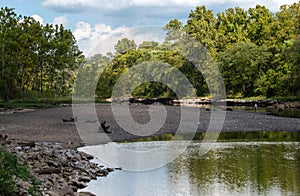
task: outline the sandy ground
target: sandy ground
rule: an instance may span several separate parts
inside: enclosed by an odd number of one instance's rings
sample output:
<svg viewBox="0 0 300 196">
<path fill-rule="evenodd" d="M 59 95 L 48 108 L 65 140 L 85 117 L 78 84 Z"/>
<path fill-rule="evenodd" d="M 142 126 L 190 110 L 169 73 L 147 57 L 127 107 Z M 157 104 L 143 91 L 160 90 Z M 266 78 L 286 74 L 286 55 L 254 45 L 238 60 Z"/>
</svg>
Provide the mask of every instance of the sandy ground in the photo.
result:
<svg viewBox="0 0 300 196">
<path fill-rule="evenodd" d="M 86 144 L 96 144 L 111 141 L 120 141 L 137 138 L 142 136 L 155 135 L 166 133 L 175 133 L 180 125 L 181 117 L 183 117 L 185 122 L 183 126 L 190 128 L 196 127 L 198 132 L 202 132 L 206 131 L 210 122 L 210 131 L 219 131 L 218 126 L 222 125 L 222 132 L 235 131 L 259 131 L 263 130 L 276 131 L 300 131 L 300 119 L 277 117 L 261 113 L 238 111 L 227 111 L 224 125 L 219 114 L 214 120 L 210 120 L 212 112 L 197 108 L 188 107 L 184 107 L 184 115 L 181 115 L 180 107 L 172 106 L 166 106 L 165 116 L 166 120 L 162 127 L 157 131 L 150 133 L 141 131 L 137 133 L 124 131 L 118 124 L 113 115 L 110 104 L 101 104 L 96 106 L 97 119 L 87 107 L 77 107 L 77 111 L 81 111 L 82 115 L 77 116 L 78 120 L 76 123 L 77 127 L 74 122 L 63 122 L 63 118 L 67 119 L 73 116 L 72 106 L 58 107 L 54 108 L 30 110 L 25 112 L 6 114 L 0 114 L 0 134 L 6 134 L 12 139 L 34 141 L 65 142 L 72 142 L 78 144 L 82 142 Z M 144 125 L 150 121 L 149 106 L 141 105 L 130 105 L 130 114 L 135 121 Z M 112 134 L 105 134 L 99 126 L 99 122 L 103 122 L 105 120 L 110 127 Z M 151 111 L 154 112 L 154 117 L 161 118 L 161 110 L 154 111 L 158 108 L 150 108 Z M 118 112 L 119 116 L 129 117 L 121 108 Z M 195 119 L 200 112 L 200 118 Z"/>
</svg>

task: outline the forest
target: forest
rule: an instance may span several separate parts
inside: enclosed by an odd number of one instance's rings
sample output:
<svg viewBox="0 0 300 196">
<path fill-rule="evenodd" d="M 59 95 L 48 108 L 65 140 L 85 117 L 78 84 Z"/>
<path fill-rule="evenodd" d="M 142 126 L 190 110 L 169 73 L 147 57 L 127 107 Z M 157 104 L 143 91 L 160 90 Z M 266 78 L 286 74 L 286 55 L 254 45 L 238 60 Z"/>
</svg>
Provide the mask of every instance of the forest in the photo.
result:
<svg viewBox="0 0 300 196">
<path fill-rule="evenodd" d="M 174 35 L 187 35 L 191 36 L 205 47 L 219 68 L 225 84 L 227 96 L 235 98 L 255 97 L 260 96 L 268 98 L 275 97 L 300 97 L 300 2 L 289 5 L 282 5 L 279 11 L 272 13 L 268 8 L 258 5 L 247 10 L 237 7 L 216 14 L 204 6 L 200 6 L 191 11 L 186 22 L 182 23 L 177 19 L 170 20 L 164 27 L 167 37 L 163 43 L 145 40 L 142 44 L 138 45 L 132 40 L 125 38 L 117 42 L 115 46 L 115 52 L 104 55 L 98 54 L 91 57 L 84 57 L 78 47 L 71 31 L 61 26 L 48 24 L 43 25 L 31 18 L 19 16 L 11 8 L 1 8 L 0 15 L 0 68 L 0 99 L 6 100 L 15 99 L 22 99 L 30 97 L 54 97 L 71 95 L 79 66 L 84 65 L 80 68 L 83 75 L 78 82 L 88 85 L 95 79 L 95 73 L 102 72 L 100 79 L 96 83 L 96 98 L 105 99 L 110 97 L 115 83 L 129 68 L 139 63 L 152 61 L 166 63 L 175 67 L 187 77 L 193 86 L 198 97 L 209 96 L 209 92 L 206 80 L 201 73 L 192 63 L 176 51 L 167 49 L 173 44 L 178 44 L 178 40 L 174 40 Z M 131 95 L 137 97 L 176 97 L 175 93 L 165 85 L 157 82 L 148 82 L 137 87 Z M 159 77 L 164 77 L 163 72 Z M 92 79 L 86 76 L 93 76 Z"/>
<path fill-rule="evenodd" d="M 12 8 L 3 7 L 0 11 L 0 99 L 6 100 L 45 97 L 65 96 L 71 94 L 77 68 L 84 57 L 76 44 L 76 41 L 71 31 L 61 26 L 49 24 L 43 25 L 31 17 L 18 15 Z"/>
</svg>

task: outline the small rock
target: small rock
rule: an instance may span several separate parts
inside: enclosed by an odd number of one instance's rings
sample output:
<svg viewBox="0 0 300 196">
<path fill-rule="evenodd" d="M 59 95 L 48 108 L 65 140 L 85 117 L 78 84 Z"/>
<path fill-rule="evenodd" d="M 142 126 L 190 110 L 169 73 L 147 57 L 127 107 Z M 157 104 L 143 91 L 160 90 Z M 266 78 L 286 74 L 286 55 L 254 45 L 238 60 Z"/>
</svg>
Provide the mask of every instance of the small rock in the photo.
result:
<svg viewBox="0 0 300 196">
<path fill-rule="evenodd" d="M 22 147 L 30 147 L 34 148 L 35 146 L 35 142 L 18 142 L 18 146 L 19 145 Z"/>
<path fill-rule="evenodd" d="M 99 171 L 95 174 L 98 176 L 104 177 L 102 176 L 106 176 L 110 173 L 106 170 L 108 169 L 103 169 L 105 170 Z"/>
<path fill-rule="evenodd" d="M 90 182 L 90 178 L 86 176 L 83 176 L 79 178 L 79 182 Z"/>
<path fill-rule="evenodd" d="M 71 187 L 67 187 L 68 186 L 64 187 L 58 188 L 51 190 L 56 193 L 60 196 L 73 196 L 74 194 L 74 192 L 72 188 Z"/>
<path fill-rule="evenodd" d="M 112 168 L 107 168 L 107 171 L 110 172 L 114 171 L 114 169 Z"/>
<path fill-rule="evenodd" d="M 46 191 L 45 194 L 49 196 L 60 196 L 58 194 L 52 191 Z"/>
<path fill-rule="evenodd" d="M 88 192 L 80 192 L 76 194 L 79 196 L 97 196 L 95 194 Z"/>
<path fill-rule="evenodd" d="M 82 158 L 87 158 L 85 159 L 90 160 L 94 159 L 94 156 L 83 152 L 79 152 L 79 154 L 80 154 Z"/>
<path fill-rule="evenodd" d="M 61 173 L 61 172 L 60 168 L 46 168 L 42 169 L 39 169 L 34 172 L 41 175 L 42 174 L 48 174 L 57 173 Z"/>
<path fill-rule="evenodd" d="M 50 166 L 58 167 L 59 166 L 58 163 L 50 160 L 51 161 L 47 161 L 48 166 L 49 166 L 52 167 Z"/>
<path fill-rule="evenodd" d="M 16 147 L 15 148 L 16 151 L 21 151 L 22 149 L 22 147 L 18 146 Z"/>
<path fill-rule="evenodd" d="M 77 165 L 76 168 L 77 169 L 81 170 L 82 172 L 86 172 L 86 168 L 85 167 L 81 165 Z"/>
<path fill-rule="evenodd" d="M 66 153 L 65 151 L 65 155 L 70 159 L 74 158 L 74 157 L 71 152 L 67 151 Z"/>
<path fill-rule="evenodd" d="M 78 180 L 73 180 L 71 183 L 71 185 L 76 187 L 77 188 L 82 189 L 88 186 L 85 184 L 85 183 L 77 181 Z"/>
<path fill-rule="evenodd" d="M 92 180 L 97 180 L 97 176 L 95 174 L 91 174 L 90 176 Z"/>
</svg>

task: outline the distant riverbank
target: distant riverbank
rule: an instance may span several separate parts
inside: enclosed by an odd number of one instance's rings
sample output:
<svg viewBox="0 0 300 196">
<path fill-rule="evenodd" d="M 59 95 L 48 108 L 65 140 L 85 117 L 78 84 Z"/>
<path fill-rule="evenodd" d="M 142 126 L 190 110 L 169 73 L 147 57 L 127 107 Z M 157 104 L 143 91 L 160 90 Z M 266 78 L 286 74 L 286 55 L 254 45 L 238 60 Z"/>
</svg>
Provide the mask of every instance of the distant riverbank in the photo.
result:
<svg viewBox="0 0 300 196">
<path fill-rule="evenodd" d="M 252 106 L 252 108 L 255 104 L 259 107 L 266 107 L 287 108 L 296 108 L 300 109 L 300 101 L 294 101 L 290 100 L 284 101 L 273 99 L 275 100 L 263 99 L 232 99 L 214 100 L 207 98 L 178 99 L 168 98 L 122 98 L 118 99 L 109 99 L 106 101 L 113 102 L 128 102 L 131 104 L 146 104 L 146 105 L 155 103 L 159 103 L 167 105 L 207 105 L 216 104 L 230 106 Z"/>
</svg>

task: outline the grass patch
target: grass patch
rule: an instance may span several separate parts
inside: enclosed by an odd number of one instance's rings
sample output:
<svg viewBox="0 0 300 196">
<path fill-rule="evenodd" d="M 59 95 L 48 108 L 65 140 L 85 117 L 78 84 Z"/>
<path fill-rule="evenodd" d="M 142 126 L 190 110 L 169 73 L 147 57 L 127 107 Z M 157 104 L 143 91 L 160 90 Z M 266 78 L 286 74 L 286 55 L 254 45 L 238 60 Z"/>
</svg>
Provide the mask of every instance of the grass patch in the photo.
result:
<svg viewBox="0 0 300 196">
<path fill-rule="evenodd" d="M 0 99 L 0 107 L 5 108 L 45 108 L 54 107 L 60 104 L 72 104 L 72 97 L 70 96 L 66 96 L 68 97 L 63 97 L 47 98 L 29 99 L 16 100 L 6 101 L 1 101 Z M 98 99 L 95 100 L 93 99 L 89 100 L 88 99 L 87 103 L 108 103 L 107 101 Z M 78 103 L 83 103 L 79 101 L 78 101 Z"/>
<path fill-rule="evenodd" d="M 8 152 L 0 146 L 0 195 L 20 195 L 18 194 L 19 192 L 16 183 L 17 179 L 21 179 L 25 181 L 32 182 L 30 183 L 34 185 L 33 186 L 29 188 L 28 192 L 32 195 L 39 195 L 40 193 L 37 187 L 38 183 L 36 179 L 29 171 L 26 165 L 21 165 L 18 161 L 17 157 L 14 155 Z"/>
<path fill-rule="evenodd" d="M 38 102 L 31 102 L 15 101 L 10 101 L 8 102 L 0 102 L 0 107 L 5 108 L 35 108 L 37 107 L 42 108 L 53 107 L 54 105 L 54 104 Z"/>
</svg>

